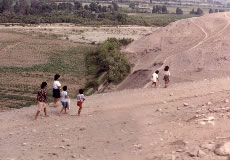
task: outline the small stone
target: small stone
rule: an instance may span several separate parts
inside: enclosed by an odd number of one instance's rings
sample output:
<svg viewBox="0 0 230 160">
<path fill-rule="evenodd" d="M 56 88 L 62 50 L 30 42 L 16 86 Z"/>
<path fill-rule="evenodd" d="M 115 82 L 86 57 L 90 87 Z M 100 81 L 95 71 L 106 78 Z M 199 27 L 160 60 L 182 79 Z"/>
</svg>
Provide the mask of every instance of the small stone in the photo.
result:
<svg viewBox="0 0 230 160">
<path fill-rule="evenodd" d="M 38 131 L 35 129 L 33 129 L 32 132 L 35 133 Z"/>
<path fill-rule="evenodd" d="M 86 147 L 82 147 L 82 149 L 86 149 Z"/>
<path fill-rule="evenodd" d="M 210 94 L 214 94 L 214 92 L 210 92 Z"/>
<path fill-rule="evenodd" d="M 155 112 L 161 112 L 163 110 L 159 108 L 155 110 L 157 111 Z"/>
<path fill-rule="evenodd" d="M 206 156 L 206 153 L 203 151 L 199 149 L 198 152 L 197 156 L 202 158 L 202 157 Z"/>
<path fill-rule="evenodd" d="M 28 144 L 24 142 L 22 145 L 25 146 Z"/>
<path fill-rule="evenodd" d="M 61 146 L 60 148 L 65 149 L 65 146 Z"/>
<path fill-rule="evenodd" d="M 9 135 L 13 135 L 12 131 L 10 134 L 9 132 Z"/>
<path fill-rule="evenodd" d="M 183 103 L 184 106 L 189 106 L 189 104 L 187 103 Z"/>
<path fill-rule="evenodd" d="M 57 127 L 59 127 L 59 125 L 54 125 Z"/>
<path fill-rule="evenodd" d="M 200 97 L 197 95 L 195 95 L 195 97 Z"/>
<path fill-rule="evenodd" d="M 203 122 L 200 122 L 201 125 L 205 125 L 206 123 L 202 121 Z"/>
<path fill-rule="evenodd" d="M 171 93 L 170 92 L 170 96 L 173 96 L 175 94 Z"/>
<path fill-rule="evenodd" d="M 227 99 L 226 98 L 224 102 L 226 103 L 229 103 L 229 100 Z"/>
<path fill-rule="evenodd" d="M 167 104 L 166 100 L 165 102 L 164 100 L 163 104 Z"/>
<path fill-rule="evenodd" d="M 220 144 L 217 145 L 215 150 L 214 151 L 215 154 L 222 156 L 226 156 L 230 154 L 230 141 L 227 141 L 227 142 Z"/>
<path fill-rule="evenodd" d="M 77 156 L 76 155 L 72 155 L 72 158 L 77 158 Z"/>
<path fill-rule="evenodd" d="M 85 128 L 83 127 L 78 130 L 82 131 L 86 129 Z"/>
<path fill-rule="evenodd" d="M 135 144 L 134 147 L 136 147 L 138 149 L 142 149 L 142 145 L 140 144 Z"/>
<path fill-rule="evenodd" d="M 198 149 L 193 149 L 187 153 L 189 154 L 188 155 L 191 157 L 196 157 L 198 154 Z"/>
<path fill-rule="evenodd" d="M 208 102 L 207 105 L 212 105 L 212 103 L 210 102 Z"/>
</svg>

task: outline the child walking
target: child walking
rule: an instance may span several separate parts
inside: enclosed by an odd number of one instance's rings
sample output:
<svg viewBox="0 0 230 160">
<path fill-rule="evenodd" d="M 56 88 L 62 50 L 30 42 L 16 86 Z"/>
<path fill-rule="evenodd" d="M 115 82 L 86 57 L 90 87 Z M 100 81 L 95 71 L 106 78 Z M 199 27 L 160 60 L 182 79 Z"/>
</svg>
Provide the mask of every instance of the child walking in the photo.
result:
<svg viewBox="0 0 230 160">
<path fill-rule="evenodd" d="M 78 115 L 79 117 L 82 109 L 82 105 L 85 100 L 85 97 L 83 93 L 83 89 L 81 89 L 80 88 L 79 93 L 77 96 L 77 106 L 79 106 Z"/>
<path fill-rule="evenodd" d="M 65 111 L 64 114 L 67 114 L 66 110 L 68 106 L 68 102 L 67 97 L 68 99 L 67 92 L 67 86 L 64 86 L 63 88 L 63 92 L 62 90 L 60 97 L 61 95 L 61 102 L 63 107 L 62 108 L 59 114 L 59 117 L 63 111 L 64 110 Z"/>
<path fill-rule="evenodd" d="M 152 74 L 152 85 L 156 85 L 154 86 L 157 87 L 158 76 L 159 72 L 160 71 L 156 70 L 155 73 Z"/>
<path fill-rule="evenodd" d="M 38 109 L 35 115 L 34 119 L 35 121 L 38 117 L 39 114 L 43 109 L 46 117 L 49 115 L 47 115 L 46 106 L 45 102 L 49 102 L 48 101 L 46 90 L 47 84 L 46 82 L 42 82 L 40 89 L 41 88 L 38 92 L 37 95 L 36 103 L 38 104 Z"/>
<path fill-rule="evenodd" d="M 164 71 L 164 76 L 163 80 L 165 81 L 165 88 L 167 88 L 170 80 L 169 78 L 171 74 L 170 74 L 169 70 L 169 66 L 165 66 Z"/>
</svg>

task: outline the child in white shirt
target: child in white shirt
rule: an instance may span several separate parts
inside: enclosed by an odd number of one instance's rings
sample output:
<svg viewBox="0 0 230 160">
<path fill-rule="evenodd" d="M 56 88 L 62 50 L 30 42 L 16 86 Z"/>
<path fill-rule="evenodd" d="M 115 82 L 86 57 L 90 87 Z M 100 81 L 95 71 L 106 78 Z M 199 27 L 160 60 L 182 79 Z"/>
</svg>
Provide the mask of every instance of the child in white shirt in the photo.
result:
<svg viewBox="0 0 230 160">
<path fill-rule="evenodd" d="M 62 108 L 59 114 L 60 116 L 64 109 L 65 113 L 64 111 L 65 115 L 67 113 L 66 110 L 68 106 L 67 102 L 68 104 L 67 97 L 68 99 L 67 92 L 67 86 L 65 86 L 64 85 L 63 90 L 61 93 L 61 102 L 63 107 Z"/>
<path fill-rule="evenodd" d="M 82 109 L 82 105 L 85 100 L 85 97 L 83 93 L 83 89 L 81 89 L 80 88 L 79 93 L 77 96 L 77 106 L 79 106 L 78 115 L 79 117 Z"/>
<path fill-rule="evenodd" d="M 157 87 L 157 84 L 159 71 L 157 70 L 158 71 L 154 71 L 156 72 L 152 74 L 152 85 L 156 85 L 154 86 Z"/>
</svg>

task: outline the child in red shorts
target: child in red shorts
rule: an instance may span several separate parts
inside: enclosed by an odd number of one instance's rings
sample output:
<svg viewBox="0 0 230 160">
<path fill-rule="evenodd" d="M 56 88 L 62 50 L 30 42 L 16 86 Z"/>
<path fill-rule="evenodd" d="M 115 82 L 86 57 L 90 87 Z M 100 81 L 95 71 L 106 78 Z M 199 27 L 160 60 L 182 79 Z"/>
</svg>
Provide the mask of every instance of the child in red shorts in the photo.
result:
<svg viewBox="0 0 230 160">
<path fill-rule="evenodd" d="M 85 100 L 85 97 L 83 93 L 83 89 L 81 89 L 80 88 L 79 93 L 77 96 L 77 106 L 79 106 L 78 115 L 79 117 L 82 109 L 82 105 Z"/>
<path fill-rule="evenodd" d="M 157 70 L 158 71 L 154 71 L 156 72 L 152 74 L 152 85 L 156 85 L 154 86 L 157 87 L 158 77 L 159 71 Z"/>
</svg>

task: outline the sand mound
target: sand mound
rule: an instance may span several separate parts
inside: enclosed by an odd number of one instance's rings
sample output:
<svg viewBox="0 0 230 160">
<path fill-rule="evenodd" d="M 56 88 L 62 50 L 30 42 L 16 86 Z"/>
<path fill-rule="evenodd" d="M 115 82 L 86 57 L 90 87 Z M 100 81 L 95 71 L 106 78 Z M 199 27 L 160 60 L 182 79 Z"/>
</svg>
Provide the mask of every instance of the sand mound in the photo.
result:
<svg viewBox="0 0 230 160">
<path fill-rule="evenodd" d="M 198 18 L 192 18 L 175 22 L 166 27 L 157 30 L 150 35 L 136 41 L 127 47 L 124 51 L 129 57 L 132 57 L 132 61 L 135 65 L 133 72 L 122 84 L 118 86 L 118 89 L 133 88 L 140 88 L 146 86 L 146 80 L 150 81 L 151 73 L 158 69 L 162 70 L 164 65 L 169 65 L 172 75 L 172 82 L 190 81 L 224 76 L 229 75 L 230 71 L 229 55 L 230 47 L 229 39 L 230 35 L 230 13 L 218 13 L 203 16 Z M 145 74 L 145 77 L 138 78 L 138 76 L 132 75 L 138 70 L 149 70 L 149 74 Z M 135 86 L 131 85 L 135 82 Z"/>
</svg>

